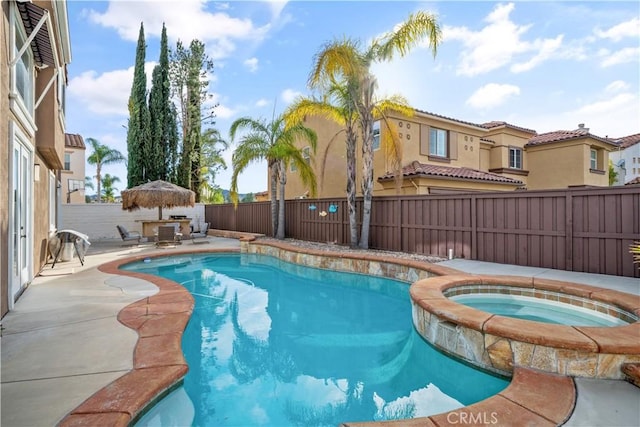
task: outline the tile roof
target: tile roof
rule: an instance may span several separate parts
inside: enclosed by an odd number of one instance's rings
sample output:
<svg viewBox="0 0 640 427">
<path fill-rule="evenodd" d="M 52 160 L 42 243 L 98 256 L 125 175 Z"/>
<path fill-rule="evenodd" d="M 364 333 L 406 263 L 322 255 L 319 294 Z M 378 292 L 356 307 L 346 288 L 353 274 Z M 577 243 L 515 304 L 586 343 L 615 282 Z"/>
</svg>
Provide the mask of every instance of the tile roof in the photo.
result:
<svg viewBox="0 0 640 427">
<path fill-rule="evenodd" d="M 439 118 L 455 122 L 462 124 L 480 128 L 484 127 L 483 126 L 479 124 L 461 120 L 434 113 L 414 108 L 414 110 L 420 113 L 430 115 Z"/>
<path fill-rule="evenodd" d="M 479 126 L 483 127 L 487 129 L 490 129 L 503 126 L 518 130 L 519 130 L 533 134 L 537 134 L 538 133 L 534 130 L 514 125 L 508 123 L 503 121 L 492 121 L 490 122 L 484 123 Z"/>
<path fill-rule="evenodd" d="M 617 145 L 610 139 L 603 138 L 592 134 L 585 130 L 559 130 L 536 135 L 532 137 L 525 146 L 526 147 L 541 145 L 551 143 L 565 141 L 582 138 L 590 138 L 612 145 Z"/>
<path fill-rule="evenodd" d="M 413 161 L 412 163 L 402 168 L 402 173 L 404 177 L 412 177 L 423 176 L 438 177 L 489 182 L 519 185 L 523 185 L 522 181 L 517 180 L 493 173 L 487 172 L 465 167 L 454 167 L 429 164 L 423 164 L 417 161 Z M 393 179 L 396 175 L 392 172 L 388 172 L 378 179 L 383 180 Z"/>
<path fill-rule="evenodd" d="M 73 134 L 65 133 L 65 147 L 70 148 L 86 149 L 82 136 L 78 134 Z"/>
<path fill-rule="evenodd" d="M 640 177 L 637 177 L 626 183 L 624 184 L 627 185 L 633 185 L 640 184 Z"/>
<path fill-rule="evenodd" d="M 618 138 L 608 138 L 618 144 L 620 148 L 625 149 L 636 144 L 640 143 L 640 133 L 636 134 Z"/>
</svg>

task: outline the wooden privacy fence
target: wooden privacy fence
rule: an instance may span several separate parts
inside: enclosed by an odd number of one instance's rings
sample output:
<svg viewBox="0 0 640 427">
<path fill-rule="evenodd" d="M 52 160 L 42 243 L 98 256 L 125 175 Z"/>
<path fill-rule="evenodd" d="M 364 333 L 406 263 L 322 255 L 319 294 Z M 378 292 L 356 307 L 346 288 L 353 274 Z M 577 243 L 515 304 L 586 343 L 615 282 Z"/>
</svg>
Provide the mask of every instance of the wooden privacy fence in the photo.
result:
<svg viewBox="0 0 640 427">
<path fill-rule="evenodd" d="M 640 277 L 639 265 L 634 263 L 628 247 L 635 241 L 640 241 L 640 186 L 621 187 L 441 195 L 395 196 L 374 197 L 372 206 L 370 236 L 370 248 L 433 255 L 445 257 L 452 248 L 455 257 L 492 262 L 575 271 L 635 277 Z M 286 201 L 286 236 L 301 240 L 349 244 L 349 226 L 346 199 L 304 199 Z M 205 218 L 215 228 L 271 235 L 271 214 L 269 202 L 239 204 L 236 210 L 232 205 L 206 205 Z M 356 209 L 360 216 L 362 203 L 359 198 Z"/>
</svg>

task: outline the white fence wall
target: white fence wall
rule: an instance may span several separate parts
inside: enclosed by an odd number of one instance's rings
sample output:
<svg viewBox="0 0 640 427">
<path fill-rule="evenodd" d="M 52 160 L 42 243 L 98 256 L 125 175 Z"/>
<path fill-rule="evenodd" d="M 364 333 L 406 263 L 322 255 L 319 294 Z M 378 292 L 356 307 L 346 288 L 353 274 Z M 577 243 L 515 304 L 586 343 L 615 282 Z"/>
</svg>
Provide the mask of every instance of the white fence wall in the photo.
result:
<svg viewBox="0 0 640 427">
<path fill-rule="evenodd" d="M 123 211 L 120 202 L 95 204 L 62 204 L 60 214 L 60 229 L 72 229 L 87 234 L 91 240 L 121 239 L 115 225 L 123 225 L 130 231 L 142 232 L 142 224 L 136 220 L 158 219 L 158 209 L 141 209 L 133 212 Z M 193 207 L 188 207 L 168 209 L 163 209 L 163 218 L 168 219 L 170 215 L 185 215 L 192 220 L 192 225 L 199 229 L 198 224 L 204 223 L 204 204 L 197 204 Z"/>
</svg>

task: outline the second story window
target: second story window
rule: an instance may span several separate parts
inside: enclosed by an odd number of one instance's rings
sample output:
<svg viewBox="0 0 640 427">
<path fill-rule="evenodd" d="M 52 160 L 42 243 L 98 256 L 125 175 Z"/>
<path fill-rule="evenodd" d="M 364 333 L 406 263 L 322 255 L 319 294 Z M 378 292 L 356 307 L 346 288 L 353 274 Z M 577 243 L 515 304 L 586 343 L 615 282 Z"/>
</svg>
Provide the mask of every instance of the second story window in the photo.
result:
<svg viewBox="0 0 640 427">
<path fill-rule="evenodd" d="M 380 148 L 380 121 L 375 121 L 373 125 L 373 145 L 372 143 L 373 150 L 376 150 Z"/>
<path fill-rule="evenodd" d="M 430 128 L 429 137 L 429 155 L 433 156 L 444 157 L 448 157 L 448 132 L 445 130 L 434 128 Z"/>
<path fill-rule="evenodd" d="M 591 150 L 590 148 L 590 169 L 594 170 L 598 170 L 598 155 L 597 150 L 592 148 Z"/>
<path fill-rule="evenodd" d="M 522 169 L 522 149 L 513 147 L 509 147 L 509 168 L 514 169 Z"/>
<path fill-rule="evenodd" d="M 34 63 L 33 54 L 31 48 L 26 48 L 21 56 L 17 61 L 14 68 L 15 76 L 15 90 L 19 96 L 26 110 L 31 116 L 33 115 L 34 93 Z M 15 38 L 14 49 L 14 56 L 16 56 L 24 45 L 27 38 L 21 19 L 16 12 L 14 27 Z"/>
<path fill-rule="evenodd" d="M 301 151 L 304 161 L 308 164 L 310 164 L 310 147 L 304 147 Z M 298 169 L 295 163 L 293 161 L 290 166 L 290 171 L 295 173 Z"/>
<path fill-rule="evenodd" d="M 65 153 L 64 156 L 64 170 L 69 171 L 71 170 L 71 153 Z"/>
</svg>

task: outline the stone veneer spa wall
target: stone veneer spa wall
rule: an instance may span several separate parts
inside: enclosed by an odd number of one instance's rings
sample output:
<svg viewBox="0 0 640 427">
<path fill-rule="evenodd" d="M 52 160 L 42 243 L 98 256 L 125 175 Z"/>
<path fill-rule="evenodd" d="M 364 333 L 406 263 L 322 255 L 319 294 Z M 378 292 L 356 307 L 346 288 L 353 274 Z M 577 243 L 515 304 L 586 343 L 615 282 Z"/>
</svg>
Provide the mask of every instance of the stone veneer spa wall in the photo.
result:
<svg viewBox="0 0 640 427">
<path fill-rule="evenodd" d="M 640 296 L 584 285 L 532 278 L 458 275 L 448 275 L 419 281 L 413 284 L 410 290 L 413 307 L 413 321 L 418 331 L 425 339 L 444 351 L 482 368 L 509 375 L 516 366 L 531 368 L 551 373 L 579 377 L 610 379 L 620 379 L 624 377 L 621 367 L 626 363 L 640 362 L 640 324 L 637 320 L 640 313 Z M 521 295 L 529 295 L 541 298 L 562 298 L 568 302 L 581 303 L 633 323 L 624 326 L 600 327 L 569 326 L 536 322 L 491 314 L 454 302 L 446 296 L 457 293 L 456 289 L 504 289 L 506 284 Z"/>
</svg>

